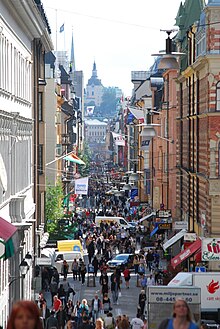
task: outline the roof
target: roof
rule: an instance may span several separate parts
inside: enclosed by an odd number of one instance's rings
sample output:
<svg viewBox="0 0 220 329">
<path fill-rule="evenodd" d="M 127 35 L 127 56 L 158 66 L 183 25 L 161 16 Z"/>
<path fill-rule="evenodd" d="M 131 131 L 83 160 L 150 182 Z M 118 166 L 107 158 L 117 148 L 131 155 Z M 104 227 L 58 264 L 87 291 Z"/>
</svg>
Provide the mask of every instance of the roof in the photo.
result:
<svg viewBox="0 0 220 329">
<path fill-rule="evenodd" d="M 107 123 L 105 122 L 100 121 L 96 119 L 92 119 L 94 120 L 85 120 L 85 124 L 88 125 L 94 125 L 107 126 Z"/>
</svg>

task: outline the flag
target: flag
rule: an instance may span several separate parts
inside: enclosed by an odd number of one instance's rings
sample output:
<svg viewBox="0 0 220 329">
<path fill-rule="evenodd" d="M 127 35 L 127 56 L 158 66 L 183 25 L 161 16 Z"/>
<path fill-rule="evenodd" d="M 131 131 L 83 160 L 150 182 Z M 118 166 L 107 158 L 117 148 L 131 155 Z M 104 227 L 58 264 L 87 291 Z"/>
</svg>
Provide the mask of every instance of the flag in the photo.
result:
<svg viewBox="0 0 220 329">
<path fill-rule="evenodd" d="M 112 132 L 113 140 L 114 138 L 115 145 L 121 146 L 125 146 L 125 137 L 123 135 L 116 133 Z"/>
<path fill-rule="evenodd" d="M 78 157 L 73 153 L 70 154 L 64 157 L 64 159 L 78 164 L 81 165 L 85 165 L 85 162 Z"/>
<path fill-rule="evenodd" d="M 63 23 L 60 27 L 59 33 L 60 31 L 60 33 L 64 31 L 64 25 Z"/>
<path fill-rule="evenodd" d="M 80 195 L 87 195 L 88 193 L 88 177 L 83 177 L 85 178 L 82 178 L 75 180 L 75 194 Z"/>
</svg>

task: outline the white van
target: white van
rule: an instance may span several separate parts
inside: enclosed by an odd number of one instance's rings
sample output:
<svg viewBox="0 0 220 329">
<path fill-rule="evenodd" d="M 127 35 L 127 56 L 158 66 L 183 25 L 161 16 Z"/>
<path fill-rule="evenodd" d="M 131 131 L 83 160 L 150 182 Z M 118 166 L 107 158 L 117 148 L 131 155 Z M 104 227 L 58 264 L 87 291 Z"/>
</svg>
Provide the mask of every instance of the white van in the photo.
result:
<svg viewBox="0 0 220 329">
<path fill-rule="evenodd" d="M 133 230 L 134 228 L 133 226 L 122 217 L 100 216 L 96 216 L 95 219 L 95 223 L 97 227 L 100 227 L 100 224 L 101 222 L 110 224 L 111 223 L 117 223 L 120 228 L 128 229 L 129 230 Z"/>
<path fill-rule="evenodd" d="M 55 254 L 55 261 L 54 265 L 57 269 L 59 274 L 60 272 L 61 274 L 61 270 L 62 266 L 64 260 L 66 260 L 69 266 L 69 272 L 71 272 L 71 269 L 72 263 L 74 260 L 74 259 L 78 260 L 81 258 L 83 261 L 83 254 L 79 251 L 57 251 Z"/>
</svg>

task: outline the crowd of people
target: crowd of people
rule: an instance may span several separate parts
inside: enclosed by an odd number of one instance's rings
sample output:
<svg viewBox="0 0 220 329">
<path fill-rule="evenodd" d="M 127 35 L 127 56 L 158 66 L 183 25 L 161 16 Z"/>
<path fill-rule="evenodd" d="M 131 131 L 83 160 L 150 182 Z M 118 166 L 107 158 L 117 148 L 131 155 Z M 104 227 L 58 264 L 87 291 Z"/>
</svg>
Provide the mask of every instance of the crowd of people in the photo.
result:
<svg viewBox="0 0 220 329">
<path fill-rule="evenodd" d="M 63 316 L 61 315 L 64 311 L 61 305 L 56 317 L 54 309 L 51 311 L 45 325 L 44 324 L 40 316 L 41 315 L 38 306 L 33 301 L 19 301 L 14 305 L 7 323 L 7 329 L 41 329 L 45 328 L 50 329 L 55 329 L 62 328 L 71 329 L 75 328 L 82 329 L 147 329 L 147 323 L 146 319 L 143 321 L 138 313 L 131 321 L 126 315 L 119 315 L 114 318 L 111 312 L 108 312 L 104 318 L 98 316 L 98 312 L 95 321 L 92 321 L 88 314 L 88 307 L 87 302 L 84 298 L 79 306 L 79 309 L 81 313 L 81 318 L 79 323 L 77 324 L 74 316 L 70 314 L 70 318 L 66 322 L 62 320 Z M 177 328 L 190 329 L 199 329 L 196 323 L 193 321 L 191 312 L 189 306 L 185 300 L 179 299 L 173 303 L 173 312 L 172 316 L 163 320 L 157 329 L 173 329 Z M 200 328 L 207 329 L 203 323 Z M 96 304 L 94 299 L 93 304 L 94 306 Z M 99 302 L 97 298 L 97 306 Z"/>
</svg>

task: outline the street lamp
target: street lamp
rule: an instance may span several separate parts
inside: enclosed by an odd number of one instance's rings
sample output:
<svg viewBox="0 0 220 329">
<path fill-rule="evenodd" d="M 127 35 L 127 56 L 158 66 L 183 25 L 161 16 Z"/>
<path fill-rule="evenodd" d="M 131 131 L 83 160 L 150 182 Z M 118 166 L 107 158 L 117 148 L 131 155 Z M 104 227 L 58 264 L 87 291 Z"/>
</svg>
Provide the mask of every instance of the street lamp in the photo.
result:
<svg viewBox="0 0 220 329">
<path fill-rule="evenodd" d="M 21 278 L 24 278 L 26 275 L 30 267 L 26 259 L 23 259 L 20 264 L 19 267 L 20 272 L 21 276 Z"/>
<path fill-rule="evenodd" d="M 25 261 L 27 262 L 29 267 L 31 266 L 32 262 L 32 257 L 30 253 L 28 252 L 25 257 Z"/>
<path fill-rule="evenodd" d="M 13 279 L 9 282 L 9 286 L 14 282 L 19 279 L 24 279 L 30 267 L 27 261 L 25 260 L 27 259 L 23 259 L 20 264 L 19 266 L 20 276 L 15 277 L 11 276 L 10 275 L 10 279 Z"/>
<path fill-rule="evenodd" d="M 158 69 L 164 70 L 173 69 L 179 69 L 179 65 L 176 58 L 178 56 L 185 55 L 185 53 L 177 52 L 173 52 L 172 49 L 172 40 L 169 35 L 177 30 L 172 29 L 170 30 L 162 30 L 160 31 L 166 32 L 168 36 L 166 40 L 166 48 L 165 53 L 152 54 L 152 56 L 159 56 L 161 57 L 160 61 L 158 65 Z"/>
</svg>

